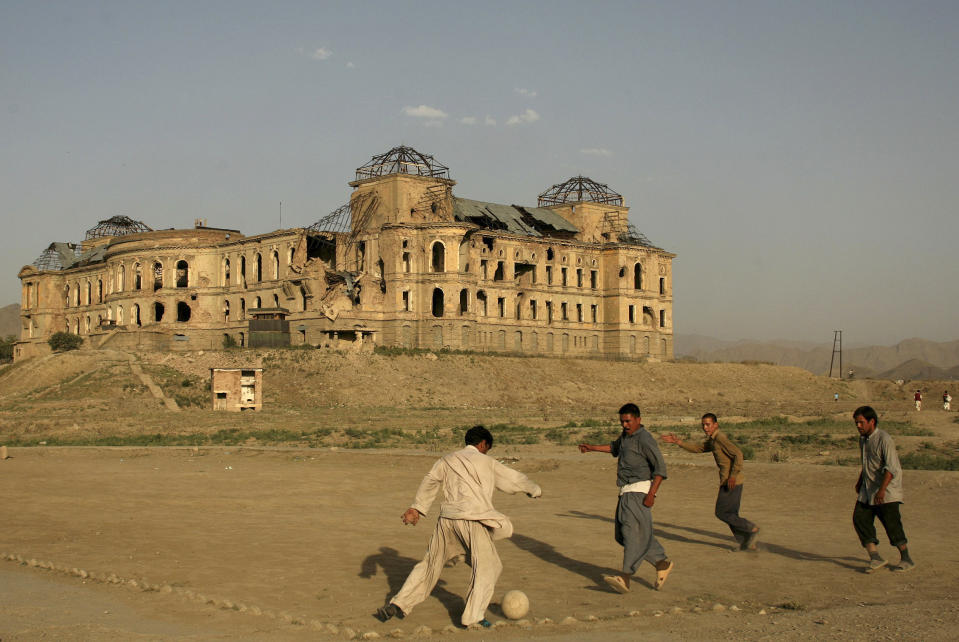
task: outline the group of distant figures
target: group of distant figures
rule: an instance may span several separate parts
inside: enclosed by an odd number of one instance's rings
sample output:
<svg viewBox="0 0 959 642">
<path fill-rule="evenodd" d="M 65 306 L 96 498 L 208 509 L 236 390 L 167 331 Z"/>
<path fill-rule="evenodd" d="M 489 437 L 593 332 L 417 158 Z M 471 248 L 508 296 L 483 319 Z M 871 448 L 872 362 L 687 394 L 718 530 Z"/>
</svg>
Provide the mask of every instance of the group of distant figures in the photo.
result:
<svg viewBox="0 0 959 642">
<path fill-rule="evenodd" d="M 952 398 L 947 389 L 945 390 L 942 396 L 943 410 L 950 411 Z M 920 412 L 922 408 L 922 391 L 917 389 L 914 395 L 915 409 Z"/>
</svg>

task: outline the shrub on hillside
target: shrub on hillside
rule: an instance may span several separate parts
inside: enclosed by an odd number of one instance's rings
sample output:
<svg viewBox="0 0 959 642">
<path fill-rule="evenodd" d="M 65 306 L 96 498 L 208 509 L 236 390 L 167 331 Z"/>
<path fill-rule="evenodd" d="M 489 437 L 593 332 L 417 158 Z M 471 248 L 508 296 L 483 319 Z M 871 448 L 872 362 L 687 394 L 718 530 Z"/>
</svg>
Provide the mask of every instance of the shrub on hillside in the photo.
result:
<svg viewBox="0 0 959 642">
<path fill-rule="evenodd" d="M 78 349 L 83 344 L 83 339 L 77 335 L 64 332 L 57 332 L 48 339 L 48 343 L 54 352 L 60 352 Z"/>
<path fill-rule="evenodd" d="M 10 335 L 1 339 L 0 340 L 0 362 L 7 362 L 12 361 L 13 355 L 13 345 L 16 340 L 16 335 Z"/>
</svg>

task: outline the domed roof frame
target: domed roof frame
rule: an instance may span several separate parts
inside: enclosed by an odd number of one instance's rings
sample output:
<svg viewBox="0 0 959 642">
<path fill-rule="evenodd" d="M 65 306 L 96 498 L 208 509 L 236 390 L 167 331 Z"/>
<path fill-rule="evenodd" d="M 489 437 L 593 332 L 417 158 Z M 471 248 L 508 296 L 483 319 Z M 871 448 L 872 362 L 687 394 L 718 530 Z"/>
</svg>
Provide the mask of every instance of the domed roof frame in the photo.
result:
<svg viewBox="0 0 959 642">
<path fill-rule="evenodd" d="M 449 168 L 435 160 L 433 156 L 421 153 L 411 147 L 405 146 L 398 146 L 382 154 L 373 156 L 369 162 L 356 170 L 356 179 L 360 180 L 395 174 L 408 174 L 449 179 Z"/>
<path fill-rule="evenodd" d="M 118 215 L 102 221 L 99 221 L 96 226 L 86 231 L 85 240 L 108 237 L 122 236 L 126 235 L 154 231 L 150 227 L 139 221 L 135 220 L 123 215 Z"/>
<path fill-rule="evenodd" d="M 571 178 L 562 183 L 554 185 L 538 196 L 538 206 L 542 207 L 578 202 L 595 202 L 619 206 L 623 206 L 623 199 L 621 195 L 609 189 L 608 185 L 599 183 L 588 177 L 580 175 Z"/>
</svg>

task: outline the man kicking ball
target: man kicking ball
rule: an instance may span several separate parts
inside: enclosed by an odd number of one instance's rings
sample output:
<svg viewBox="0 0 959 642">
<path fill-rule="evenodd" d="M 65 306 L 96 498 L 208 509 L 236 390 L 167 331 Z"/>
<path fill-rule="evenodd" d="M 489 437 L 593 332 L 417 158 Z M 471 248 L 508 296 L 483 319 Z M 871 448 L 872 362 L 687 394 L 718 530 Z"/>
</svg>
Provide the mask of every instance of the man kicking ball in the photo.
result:
<svg viewBox="0 0 959 642">
<path fill-rule="evenodd" d="M 385 606 L 378 609 L 375 616 L 384 622 L 394 617 L 405 617 L 417 605 L 427 598 L 436 584 L 446 562 L 459 555 L 468 554 L 472 575 L 461 623 L 467 627 L 473 625 L 490 626 L 484 615 L 503 567 L 493 541 L 512 536 L 513 528 L 509 518 L 493 509 L 492 498 L 494 489 L 511 494 L 524 491 L 532 499 L 541 496 L 541 488 L 521 473 L 505 466 L 486 454 L 493 446 L 493 436 L 484 426 L 473 426 L 465 435 L 466 448 L 440 458 L 421 482 L 413 504 L 402 516 L 402 523 L 415 526 L 422 515 L 427 513 L 441 487 L 445 497 L 425 558 L 414 567 L 400 590 Z"/>
</svg>

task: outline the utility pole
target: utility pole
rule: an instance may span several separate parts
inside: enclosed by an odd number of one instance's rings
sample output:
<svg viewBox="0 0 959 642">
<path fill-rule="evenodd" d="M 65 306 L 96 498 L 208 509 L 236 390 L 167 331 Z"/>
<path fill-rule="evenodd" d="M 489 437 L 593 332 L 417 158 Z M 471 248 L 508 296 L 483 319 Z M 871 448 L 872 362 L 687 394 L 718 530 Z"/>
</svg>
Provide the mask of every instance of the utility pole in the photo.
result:
<svg viewBox="0 0 959 642">
<path fill-rule="evenodd" d="M 834 363 L 837 353 L 839 357 L 839 378 L 842 379 L 843 374 L 842 363 L 842 330 L 834 330 L 834 339 L 830 366 L 829 377 L 832 377 Z"/>
</svg>

